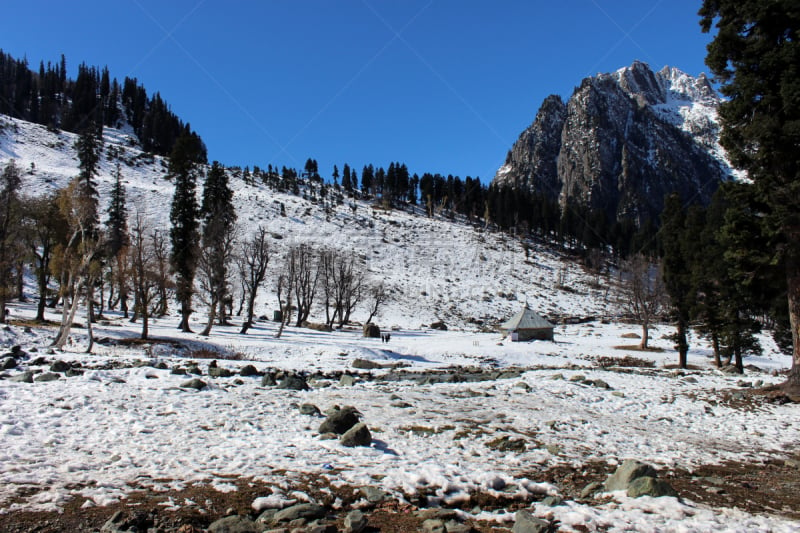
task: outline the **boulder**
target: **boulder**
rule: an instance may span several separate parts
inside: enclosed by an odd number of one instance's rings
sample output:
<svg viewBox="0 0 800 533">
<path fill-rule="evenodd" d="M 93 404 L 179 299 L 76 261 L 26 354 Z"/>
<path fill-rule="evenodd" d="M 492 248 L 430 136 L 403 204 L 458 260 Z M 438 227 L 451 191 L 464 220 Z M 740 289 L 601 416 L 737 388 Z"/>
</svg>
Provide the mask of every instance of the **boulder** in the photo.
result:
<svg viewBox="0 0 800 533">
<path fill-rule="evenodd" d="M 348 447 L 365 446 L 369 446 L 372 440 L 370 431 L 365 423 L 361 422 L 351 428 L 342 435 L 339 442 L 344 446 Z"/>
<path fill-rule="evenodd" d="M 52 372 L 65 372 L 71 368 L 70 364 L 62 360 L 57 360 L 51 365 L 50 370 Z"/>
<path fill-rule="evenodd" d="M 305 403 L 299 406 L 299 410 L 301 415 L 316 416 L 321 415 L 319 408 L 315 405 L 309 403 Z"/>
<path fill-rule="evenodd" d="M 241 377 L 246 377 L 259 375 L 259 373 L 255 366 L 248 364 L 241 368 L 239 373 Z"/>
<path fill-rule="evenodd" d="M 523 453 L 526 449 L 526 444 L 524 439 L 513 439 L 506 435 L 492 440 L 487 443 L 486 446 L 497 451 Z"/>
<path fill-rule="evenodd" d="M 345 517 L 343 526 L 344 526 L 344 533 L 360 533 L 366 529 L 368 521 L 361 511 L 357 510 L 353 510 Z"/>
<path fill-rule="evenodd" d="M 276 386 L 277 382 L 275 380 L 275 376 L 270 373 L 266 373 L 262 378 L 261 382 L 261 386 Z"/>
<path fill-rule="evenodd" d="M 632 498 L 637 498 L 641 496 L 659 497 L 666 496 L 678 497 L 677 493 L 669 483 L 649 476 L 644 476 L 635 479 L 630 483 L 627 489 L 627 495 Z"/>
<path fill-rule="evenodd" d="M 310 390 L 305 378 L 299 375 L 293 374 L 292 375 L 288 375 L 282 379 L 280 383 L 277 386 L 277 388 L 282 389 L 294 390 L 301 391 Z"/>
<path fill-rule="evenodd" d="M 339 385 L 344 386 L 351 386 L 355 385 L 357 379 L 353 376 L 348 374 L 342 374 L 340 379 L 339 381 Z"/>
<path fill-rule="evenodd" d="M 7 358 L 3 360 L 0 364 L 0 370 L 9 370 L 14 368 L 17 366 L 17 362 L 15 358 L 13 357 L 7 357 Z"/>
<path fill-rule="evenodd" d="M 647 464 L 634 460 L 625 460 L 622 465 L 618 467 L 616 471 L 607 479 L 603 486 L 605 491 L 609 491 L 627 490 L 630 484 L 636 479 L 642 477 L 657 477 L 657 473 L 653 467 Z"/>
<path fill-rule="evenodd" d="M 60 379 L 59 374 L 51 372 L 48 372 L 37 375 L 34 379 L 35 382 L 45 382 L 54 381 Z"/>
<path fill-rule="evenodd" d="M 248 517 L 235 515 L 236 516 L 228 516 L 212 523 L 207 529 L 208 533 L 261 533 L 262 529 L 261 527 Z"/>
<path fill-rule="evenodd" d="M 351 366 L 357 369 L 368 370 L 381 369 L 384 367 L 377 362 L 365 359 L 357 358 L 352 361 Z"/>
<path fill-rule="evenodd" d="M 276 513 L 273 519 L 276 522 L 289 522 L 300 519 L 311 520 L 319 519 L 325 517 L 327 513 L 327 509 L 320 505 L 312 503 L 303 503 L 288 507 Z"/>
<path fill-rule="evenodd" d="M 515 522 L 511 533 L 546 533 L 551 530 L 549 522 L 535 517 L 528 510 L 519 510 L 515 515 Z"/>
<path fill-rule="evenodd" d="M 203 381 L 198 378 L 194 378 L 181 384 L 181 388 L 186 388 L 198 390 L 201 390 L 208 385 Z"/>
<path fill-rule="evenodd" d="M 29 383 L 33 383 L 34 379 L 34 373 L 31 371 L 26 371 L 10 378 L 10 381 L 15 382 Z"/>
<path fill-rule="evenodd" d="M 359 423 L 359 413 L 353 406 L 346 406 L 338 410 L 331 412 L 319 427 L 319 434 L 330 433 L 334 433 L 342 435 L 354 426 Z"/>
<path fill-rule="evenodd" d="M 369 324 L 364 325 L 363 332 L 363 337 L 374 338 L 380 338 L 381 334 L 380 328 L 376 325 L 372 323 L 367 323 Z"/>
<path fill-rule="evenodd" d="M 442 321 L 437 321 L 430 324 L 430 328 L 433 329 L 443 331 L 447 331 L 448 328 L 447 328 L 446 324 Z"/>
<path fill-rule="evenodd" d="M 208 373 L 209 377 L 220 378 L 232 377 L 233 373 L 232 371 L 226 368 L 215 366 L 209 366 Z"/>
</svg>

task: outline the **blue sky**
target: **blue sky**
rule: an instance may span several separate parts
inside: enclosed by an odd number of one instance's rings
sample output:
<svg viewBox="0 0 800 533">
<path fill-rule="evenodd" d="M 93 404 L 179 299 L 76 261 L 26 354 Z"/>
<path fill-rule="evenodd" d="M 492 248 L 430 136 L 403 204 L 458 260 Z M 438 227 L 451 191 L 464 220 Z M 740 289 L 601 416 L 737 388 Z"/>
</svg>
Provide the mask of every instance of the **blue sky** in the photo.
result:
<svg viewBox="0 0 800 533">
<path fill-rule="evenodd" d="M 209 159 L 228 165 L 285 165 L 301 168 L 308 157 L 316 158 L 325 177 L 346 162 L 359 169 L 366 163 L 387 166 L 392 161 L 404 161 L 412 172 L 437 172 L 490 180 L 521 131 L 531 123 L 540 104 L 549 93 L 567 97 L 585 76 L 616 70 L 638 59 L 657 69 L 669 64 L 695 75 L 707 70 L 703 62 L 708 35 L 701 34 L 696 13 L 701 2 L 681 0 L 523 0 L 519 1 L 427 0 L 267 0 L 260 1 L 176 0 L 116 0 L 65 2 L 31 0 L 6 4 L 0 48 L 17 57 L 26 56 L 32 67 L 65 54 L 72 77 L 80 62 L 107 67 L 115 78 L 136 77 L 150 93 L 159 91 L 178 115 L 200 133 L 209 148 Z"/>
</svg>

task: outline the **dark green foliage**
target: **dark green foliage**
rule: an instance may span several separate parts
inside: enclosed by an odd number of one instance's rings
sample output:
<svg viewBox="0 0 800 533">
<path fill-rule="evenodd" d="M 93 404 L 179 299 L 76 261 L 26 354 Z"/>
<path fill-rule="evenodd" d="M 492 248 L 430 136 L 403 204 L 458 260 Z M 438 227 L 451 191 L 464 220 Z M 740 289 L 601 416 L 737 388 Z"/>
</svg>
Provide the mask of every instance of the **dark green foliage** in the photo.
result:
<svg viewBox="0 0 800 533">
<path fill-rule="evenodd" d="M 84 129 L 76 142 L 75 147 L 79 161 L 78 190 L 82 200 L 81 205 L 82 213 L 80 219 L 80 223 L 85 234 L 93 238 L 97 235 L 99 220 L 98 205 L 100 201 L 95 179 L 99 170 L 99 163 L 102 146 L 102 141 L 94 127 L 90 125 Z"/>
<path fill-rule="evenodd" d="M 106 252 L 108 257 L 115 257 L 122 249 L 128 245 L 127 211 L 126 204 L 125 190 L 121 180 L 121 171 L 118 163 L 115 173 L 115 179 L 111 194 L 110 202 L 108 207 L 106 224 L 107 230 L 107 248 Z"/>
<path fill-rule="evenodd" d="M 13 291 L 11 287 L 12 274 L 16 257 L 19 250 L 15 250 L 15 245 L 19 239 L 20 229 L 20 218 L 19 199 L 21 180 L 20 173 L 14 161 L 10 160 L 6 165 L 0 175 L 0 322 L 5 322 L 6 303 Z"/>
<path fill-rule="evenodd" d="M 196 166 L 206 155 L 198 150 L 195 138 L 189 135 L 184 135 L 177 140 L 170 156 L 169 171 L 168 177 L 175 181 L 175 189 L 170 214 L 171 229 L 170 236 L 172 247 L 170 258 L 170 263 L 176 275 L 176 296 L 181 305 L 182 318 L 180 328 L 189 332 L 189 319 L 194 288 L 193 284 L 197 266 L 199 233 L 198 228 L 199 211 L 196 196 Z"/>
<path fill-rule="evenodd" d="M 705 0 L 699 12 L 703 31 L 708 32 L 714 27 L 718 31 L 709 46 L 706 62 L 721 84 L 721 93 L 727 97 L 719 111 L 722 126 L 721 144 L 725 147 L 734 166 L 746 170 L 753 183 L 743 188 L 743 217 L 727 217 L 727 237 L 734 245 L 741 244 L 733 258 L 747 265 L 753 258 L 764 267 L 750 273 L 752 283 L 758 278 L 769 277 L 770 270 L 780 271 L 785 281 L 793 342 L 793 363 L 788 383 L 800 389 L 800 11 L 795 0 Z M 753 242 L 765 242 L 765 256 L 754 258 L 752 252 L 747 252 Z M 745 244 L 745 239 L 756 239 Z"/>
</svg>

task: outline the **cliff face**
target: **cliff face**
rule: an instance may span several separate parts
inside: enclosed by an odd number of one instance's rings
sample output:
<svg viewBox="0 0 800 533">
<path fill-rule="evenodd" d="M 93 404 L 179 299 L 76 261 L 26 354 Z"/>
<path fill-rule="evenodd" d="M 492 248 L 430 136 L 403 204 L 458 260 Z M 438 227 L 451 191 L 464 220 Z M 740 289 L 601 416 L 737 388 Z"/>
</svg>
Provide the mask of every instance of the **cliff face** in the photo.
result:
<svg viewBox="0 0 800 533">
<path fill-rule="evenodd" d="M 649 218 L 656 221 L 666 195 L 676 191 L 687 201 L 707 203 L 720 182 L 731 174 L 718 143 L 716 111 L 719 100 L 705 77 L 693 78 L 675 69 L 666 68 L 656 74 L 645 64 L 638 62 L 613 74 L 603 74 L 584 80 L 564 105 L 558 97 L 548 97 L 540 109 L 533 124 L 523 132 L 494 178 L 494 183 L 546 194 L 563 205 L 568 202 L 603 210 L 612 218 L 629 217 L 641 222 Z"/>
</svg>

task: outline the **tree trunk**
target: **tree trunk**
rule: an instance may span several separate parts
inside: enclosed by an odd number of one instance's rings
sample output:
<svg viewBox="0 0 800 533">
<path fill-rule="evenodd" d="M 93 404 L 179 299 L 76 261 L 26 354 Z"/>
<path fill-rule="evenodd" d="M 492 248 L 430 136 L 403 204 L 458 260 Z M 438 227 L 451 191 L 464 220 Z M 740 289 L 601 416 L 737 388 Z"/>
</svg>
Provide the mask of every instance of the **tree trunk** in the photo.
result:
<svg viewBox="0 0 800 533">
<path fill-rule="evenodd" d="M 248 297 L 247 302 L 247 312 L 246 317 L 241 329 L 240 334 L 246 334 L 248 329 L 252 326 L 254 312 L 255 296 L 254 290 Z"/>
<path fill-rule="evenodd" d="M 688 366 L 688 348 L 689 350 L 687 339 L 687 326 L 686 322 L 683 318 L 679 318 L 677 326 L 677 345 L 679 353 L 679 367 L 685 370 Z"/>
<path fill-rule="evenodd" d="M 149 332 L 148 321 L 148 312 L 145 307 L 142 311 L 142 325 L 141 340 L 147 340 Z"/>
<path fill-rule="evenodd" d="M 640 345 L 640 349 L 645 350 L 648 348 L 649 336 L 649 322 L 645 321 L 642 326 L 642 339 Z"/>
<path fill-rule="evenodd" d="M 16 289 L 17 297 L 18 301 L 23 302 L 27 301 L 24 294 L 24 261 L 17 261 L 16 278 Z"/>
<path fill-rule="evenodd" d="M 181 321 L 178 328 L 185 332 L 190 332 L 192 331 L 189 324 L 189 317 L 191 313 L 191 305 L 189 301 L 182 301 L 181 304 Z"/>
<path fill-rule="evenodd" d="M 80 281 L 72 287 L 72 298 L 69 308 L 66 304 L 66 297 L 63 305 L 61 325 L 58 332 L 52 344 L 52 346 L 60 350 L 62 350 L 68 338 L 77 309 L 79 301 L 79 296 L 76 287 L 80 285 Z M 67 283 L 67 287 L 72 284 Z"/>
<path fill-rule="evenodd" d="M 792 254 L 786 259 L 787 277 L 787 293 L 789 314 L 793 345 L 792 362 L 792 366 L 785 382 L 784 388 L 800 395 L 800 256 Z"/>
<path fill-rule="evenodd" d="M 212 301 L 209 307 L 208 315 L 208 319 L 206 325 L 200 334 L 200 335 L 205 336 L 209 336 L 216 316 L 216 312 L 219 302 L 212 300 Z"/>
<path fill-rule="evenodd" d="M 720 345 L 718 336 L 714 333 L 712 336 L 712 343 L 713 353 L 715 360 L 715 364 L 717 368 L 722 368 L 722 363 L 720 353 Z"/>
</svg>

